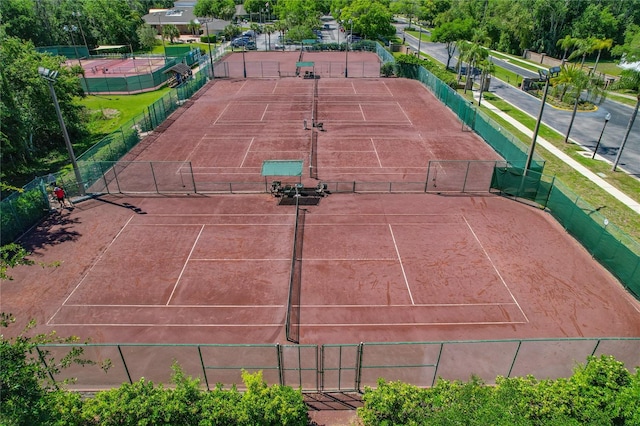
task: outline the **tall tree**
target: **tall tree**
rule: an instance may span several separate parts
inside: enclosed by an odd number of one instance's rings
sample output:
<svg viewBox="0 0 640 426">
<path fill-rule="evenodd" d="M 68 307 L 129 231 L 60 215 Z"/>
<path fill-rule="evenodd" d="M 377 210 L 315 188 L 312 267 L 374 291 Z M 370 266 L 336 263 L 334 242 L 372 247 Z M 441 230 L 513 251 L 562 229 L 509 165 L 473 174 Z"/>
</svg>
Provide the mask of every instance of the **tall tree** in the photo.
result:
<svg viewBox="0 0 640 426">
<path fill-rule="evenodd" d="M 592 48 L 598 52 L 594 66 L 590 73 L 595 73 L 601 54 L 602 50 L 610 50 L 613 44 L 613 39 L 609 38 L 610 39 L 594 39 L 593 41 Z"/>
<path fill-rule="evenodd" d="M 0 86 L 2 90 L 0 101 L 0 118 L 2 122 L 0 155 L 3 169 L 12 168 L 27 164 L 34 156 L 57 150 L 64 151 L 64 142 L 47 84 L 38 74 L 38 66 L 60 71 L 55 85 L 57 96 L 64 119 L 72 141 L 78 138 L 86 132 L 85 125 L 80 115 L 81 107 L 74 103 L 74 97 L 83 95 L 77 76 L 79 71 L 77 65 L 71 68 L 64 66 L 65 58 L 36 52 L 32 42 L 19 40 L 13 37 L 0 37 L 0 61 L 3 65 L 0 69 Z"/>
<path fill-rule="evenodd" d="M 451 60 L 454 54 L 459 41 L 471 39 L 473 21 L 469 18 L 464 20 L 460 19 L 456 19 L 450 22 L 446 22 L 434 28 L 431 34 L 431 41 L 441 43 L 445 43 L 448 55 L 446 67 L 449 68 Z"/>
</svg>

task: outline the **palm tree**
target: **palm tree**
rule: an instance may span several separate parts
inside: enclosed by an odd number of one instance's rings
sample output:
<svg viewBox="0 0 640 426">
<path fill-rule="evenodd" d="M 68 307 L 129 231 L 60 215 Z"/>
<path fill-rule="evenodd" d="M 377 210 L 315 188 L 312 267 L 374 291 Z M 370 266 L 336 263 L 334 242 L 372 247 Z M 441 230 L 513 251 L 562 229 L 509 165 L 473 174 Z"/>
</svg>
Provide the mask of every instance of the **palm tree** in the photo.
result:
<svg viewBox="0 0 640 426">
<path fill-rule="evenodd" d="M 568 50 L 573 48 L 575 47 L 578 40 L 578 39 L 574 38 L 569 35 L 568 35 L 561 39 L 557 42 L 557 46 L 559 46 L 562 50 L 563 48 L 563 55 L 561 65 L 562 67 L 566 61 Z"/>
<path fill-rule="evenodd" d="M 587 54 L 594 52 L 594 38 L 590 38 L 584 39 L 576 39 L 575 46 L 575 50 L 571 54 L 567 60 L 571 60 L 575 58 L 580 56 L 582 57 L 580 67 L 583 67 Z"/>
<path fill-rule="evenodd" d="M 469 43 L 463 57 L 461 53 L 461 60 L 468 64 L 467 69 L 467 82 L 472 81 L 473 78 L 472 73 L 472 69 L 475 68 L 478 63 L 488 58 L 488 51 L 482 46 L 478 43 Z M 465 94 L 469 84 L 465 84 L 465 88 L 464 92 Z M 472 82 L 471 84 L 470 89 L 472 86 Z"/>
<path fill-rule="evenodd" d="M 271 48 L 270 37 L 272 33 L 276 32 L 276 28 L 275 26 L 271 24 L 268 24 L 264 26 L 264 31 L 267 35 L 268 39 L 268 43 L 267 50 L 271 50 Z"/>
<path fill-rule="evenodd" d="M 637 91 L 637 101 L 633 112 L 631 116 L 621 144 L 611 170 L 615 172 L 632 127 L 634 123 L 640 107 L 640 71 L 630 70 L 625 70 L 621 79 L 614 86 L 615 89 L 631 89 Z"/>
<path fill-rule="evenodd" d="M 478 105 L 479 107 L 481 104 L 484 88 L 487 77 L 495 71 L 495 65 L 491 60 L 487 59 L 482 59 L 484 60 L 479 61 L 477 66 L 481 71 L 481 78 Z"/>
<path fill-rule="evenodd" d="M 280 20 L 275 23 L 275 29 L 281 33 L 281 35 L 283 51 L 285 50 L 285 34 L 288 28 L 288 23 L 284 20 Z"/>
<path fill-rule="evenodd" d="M 598 79 L 594 78 L 587 74 L 582 69 L 574 65 L 569 67 L 564 66 L 555 81 L 555 85 L 561 84 L 565 86 L 563 93 L 569 92 L 574 98 L 574 103 L 572 115 L 564 141 L 568 144 L 570 132 L 577 112 L 577 109 L 583 93 L 586 89 L 586 101 L 595 102 L 599 96 L 601 103 L 604 98 L 603 96 L 604 92 L 601 87 L 602 82 Z"/>
<path fill-rule="evenodd" d="M 593 69 L 590 73 L 595 73 L 600 57 L 602 49 L 610 50 L 613 44 L 613 39 L 594 39 L 593 42 L 593 49 L 598 51 L 598 53 Z"/>
<path fill-rule="evenodd" d="M 196 31 L 199 31 L 201 25 L 196 23 L 195 22 L 194 20 L 190 20 L 187 26 L 187 28 L 190 32 L 192 35 L 196 35 Z"/>
</svg>

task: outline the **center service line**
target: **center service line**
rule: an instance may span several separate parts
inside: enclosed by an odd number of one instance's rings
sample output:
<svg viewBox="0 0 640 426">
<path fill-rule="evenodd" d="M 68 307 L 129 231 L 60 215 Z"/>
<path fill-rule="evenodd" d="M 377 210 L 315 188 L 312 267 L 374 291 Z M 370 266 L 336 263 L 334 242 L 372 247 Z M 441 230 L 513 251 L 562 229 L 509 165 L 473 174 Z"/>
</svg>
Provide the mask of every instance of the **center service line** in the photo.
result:
<svg viewBox="0 0 640 426">
<path fill-rule="evenodd" d="M 200 231 L 193 244 L 189 254 L 177 279 L 173 289 L 170 295 L 166 304 L 167 306 L 169 305 L 184 272 L 189 262 L 194 250 L 203 231 L 206 225 L 202 225 Z"/>
<path fill-rule="evenodd" d="M 412 305 L 416 305 L 415 304 L 410 288 L 406 275 L 397 244 L 396 243 L 395 236 L 394 236 L 391 224 L 388 224 L 389 228 L 392 238 L 397 255 L 405 282 L 410 298 Z"/>
</svg>

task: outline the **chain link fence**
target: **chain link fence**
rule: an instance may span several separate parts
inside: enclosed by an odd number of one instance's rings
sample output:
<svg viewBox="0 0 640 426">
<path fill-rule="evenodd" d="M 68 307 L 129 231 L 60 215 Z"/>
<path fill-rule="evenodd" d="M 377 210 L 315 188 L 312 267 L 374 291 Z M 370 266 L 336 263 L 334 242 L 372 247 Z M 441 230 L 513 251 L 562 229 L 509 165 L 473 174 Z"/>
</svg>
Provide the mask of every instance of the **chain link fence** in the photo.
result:
<svg viewBox="0 0 640 426">
<path fill-rule="evenodd" d="M 306 392 L 363 392 L 366 387 L 376 387 L 377 379 L 396 380 L 423 387 L 433 386 L 438 378 L 450 380 L 467 380 L 474 375 L 493 385 L 497 376 L 510 377 L 534 376 L 539 379 L 552 379 L 570 376 L 578 363 L 584 364 L 589 356 L 612 355 L 630 370 L 640 365 L 640 338 L 582 338 L 578 339 L 537 339 L 478 341 L 375 343 L 310 345 L 250 344 L 156 345 L 130 344 L 38 345 L 39 351 L 48 353 L 58 360 L 73 347 L 81 347 L 84 351 L 83 357 L 98 364 L 93 366 L 72 365 L 56 376 L 55 380 L 61 383 L 65 380 L 74 379 L 67 388 L 77 391 L 93 391 L 117 387 L 124 383 L 132 383 L 141 379 L 169 385 L 174 361 L 179 363 L 186 374 L 198 379 L 204 389 L 213 389 L 217 383 L 244 390 L 241 374 L 242 369 L 253 372 L 262 370 L 266 383 L 290 386 Z"/>
</svg>

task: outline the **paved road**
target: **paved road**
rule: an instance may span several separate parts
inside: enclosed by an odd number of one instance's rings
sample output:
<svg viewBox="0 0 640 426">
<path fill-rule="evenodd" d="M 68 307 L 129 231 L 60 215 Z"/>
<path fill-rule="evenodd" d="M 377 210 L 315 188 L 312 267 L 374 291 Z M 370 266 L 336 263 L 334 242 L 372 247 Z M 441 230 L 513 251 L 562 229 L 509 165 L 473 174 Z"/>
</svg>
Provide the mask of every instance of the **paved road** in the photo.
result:
<svg viewBox="0 0 640 426">
<path fill-rule="evenodd" d="M 623 139 L 633 111 L 632 107 L 606 99 L 595 112 L 578 112 L 575 119 L 571 130 L 570 137 L 574 142 L 592 152 L 604 127 L 604 131 L 597 153 L 613 164 Z M 501 98 L 536 118 L 539 113 L 541 101 L 533 96 L 505 82 L 493 77 L 489 90 Z M 618 165 L 636 177 L 640 177 L 640 114 L 636 119 L 629 135 Z M 547 104 L 544 109 L 542 122 L 566 136 L 573 111 L 565 111 L 554 108 Z M 421 41 L 420 50 L 443 64 L 447 63 L 447 52 L 444 44 Z M 536 77 L 535 73 L 521 68 L 516 65 L 493 57 L 495 65 L 511 70 L 522 77 Z M 411 47 L 417 50 L 419 41 L 407 34 L 406 41 Z M 404 23 L 397 26 L 398 35 L 402 38 L 404 25 Z M 611 120 L 604 126 L 606 113 L 611 113 Z M 454 66 L 456 62 L 455 56 L 449 65 Z"/>
</svg>

